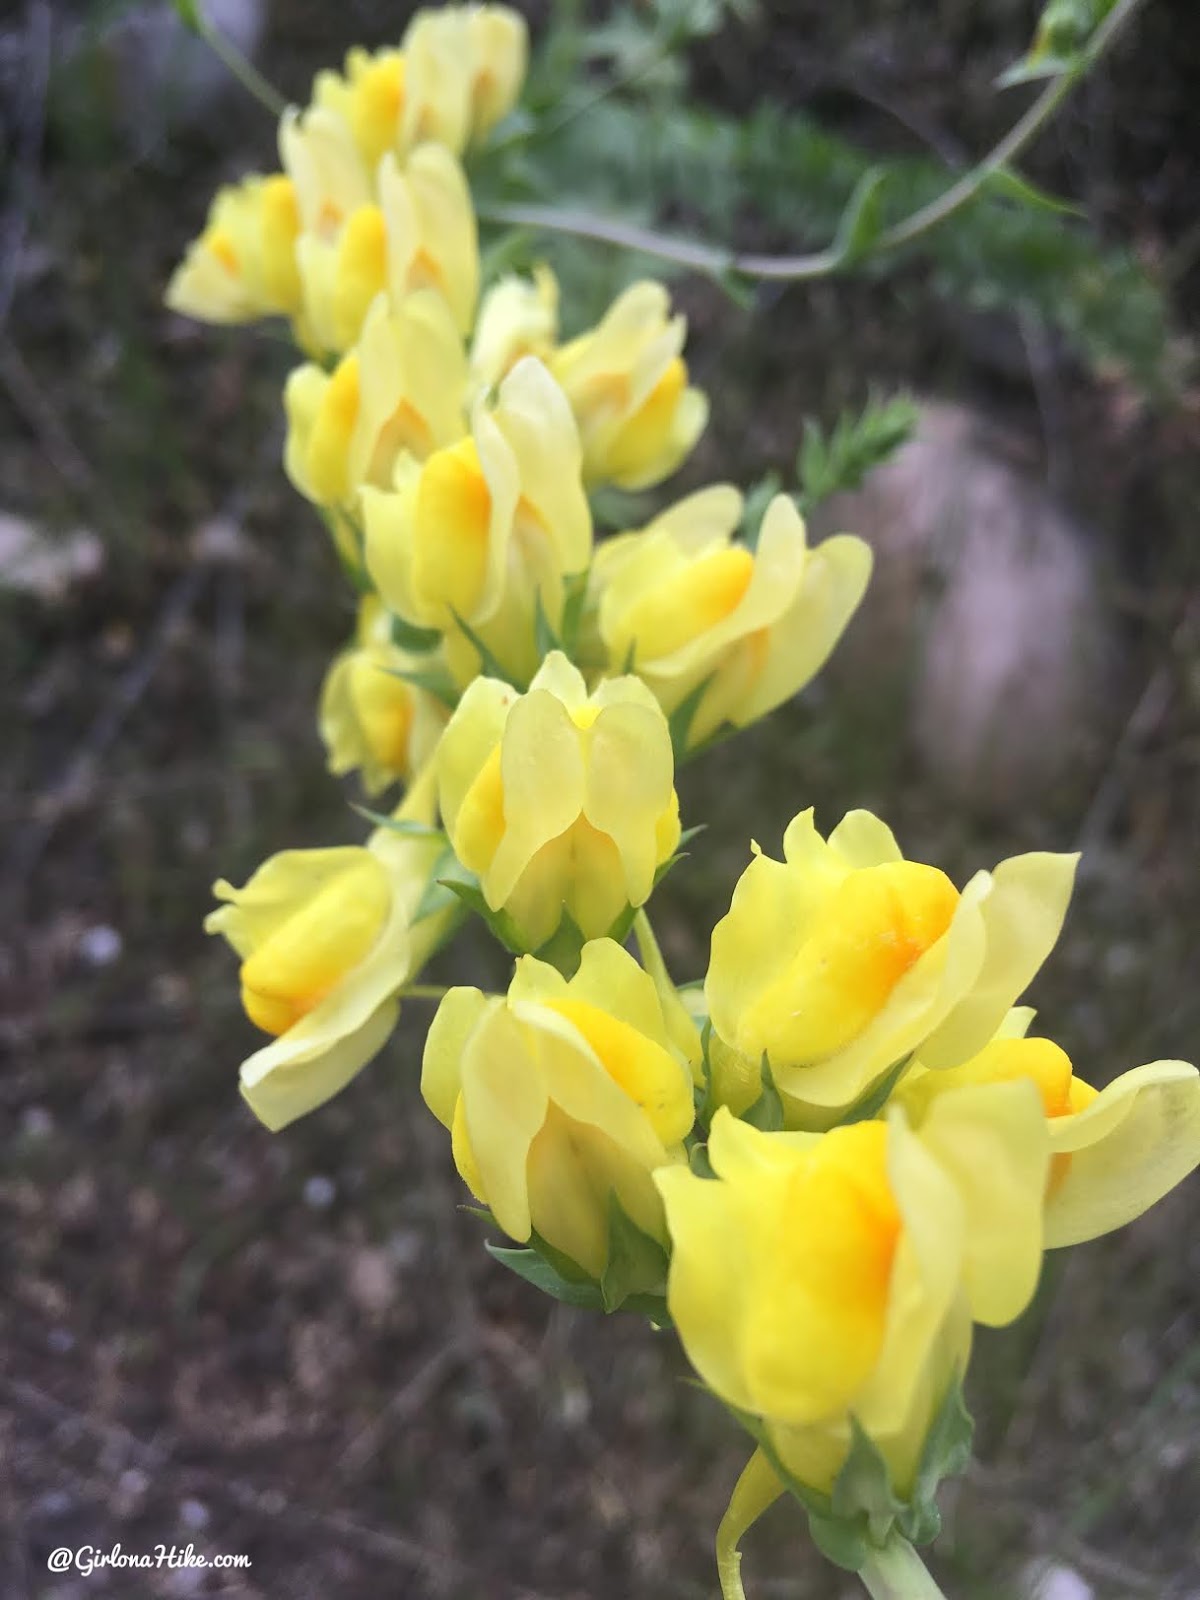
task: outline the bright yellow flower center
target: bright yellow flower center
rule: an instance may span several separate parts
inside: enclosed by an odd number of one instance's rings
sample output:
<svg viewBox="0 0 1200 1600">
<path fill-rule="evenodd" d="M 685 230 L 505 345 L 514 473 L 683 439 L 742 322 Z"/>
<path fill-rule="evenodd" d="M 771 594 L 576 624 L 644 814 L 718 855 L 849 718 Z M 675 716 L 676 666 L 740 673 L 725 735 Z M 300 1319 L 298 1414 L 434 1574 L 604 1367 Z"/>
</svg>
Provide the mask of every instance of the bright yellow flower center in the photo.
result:
<svg viewBox="0 0 1200 1600">
<path fill-rule="evenodd" d="M 241 272 L 240 261 L 233 237 L 225 228 L 214 227 L 207 233 L 205 241 L 208 250 L 232 276 L 239 277 Z"/>
<path fill-rule="evenodd" d="M 392 894 L 385 869 L 375 857 L 364 850 L 353 865 L 333 878 L 277 926 L 241 966 L 242 1002 L 251 1021 L 268 1033 L 282 1034 L 319 1003 L 342 978 L 368 954 L 388 918 Z"/>
<path fill-rule="evenodd" d="M 619 430 L 606 455 L 606 471 L 617 478 L 644 471 L 658 456 L 668 443 L 679 402 L 687 387 L 688 371 L 682 358 L 674 357 L 647 398 Z"/>
<path fill-rule="evenodd" d="M 622 623 L 622 637 L 636 641 L 638 659 L 652 659 L 668 655 L 717 626 L 737 608 L 745 594 L 754 572 L 754 557 L 746 547 L 734 546 L 710 552 L 691 563 L 672 581 L 639 597 Z"/>
<path fill-rule="evenodd" d="M 883 1007 L 899 980 L 948 929 L 959 899 L 953 884 L 941 870 L 919 863 L 896 862 L 850 871 L 822 905 L 785 972 L 754 1002 L 739 1031 L 739 1047 L 754 1055 L 758 1039 L 769 1038 L 781 1065 L 818 1062 L 847 1046 Z"/>
<path fill-rule="evenodd" d="M 695 1120 L 690 1076 L 685 1076 L 679 1064 L 663 1047 L 627 1023 L 581 1000 L 565 998 L 545 1002 L 548 1008 L 563 1016 L 579 1031 L 600 1060 L 606 1072 L 646 1114 L 659 1138 L 667 1145 L 678 1143 L 687 1133 Z"/>
<path fill-rule="evenodd" d="M 423 466 L 416 498 L 413 585 L 431 603 L 444 605 L 468 619 L 478 602 L 486 577 L 491 515 L 491 497 L 474 441 L 469 439 L 432 453 Z"/>
<path fill-rule="evenodd" d="M 314 422 L 306 453 L 306 467 L 313 495 L 319 502 L 331 503 L 345 499 L 349 491 L 347 452 L 358 415 L 360 399 L 358 359 L 353 353 L 342 359 L 331 377 Z"/>
<path fill-rule="evenodd" d="M 789 1176 L 781 1204 L 764 1222 L 768 1236 L 764 1243 L 770 1270 L 755 1313 L 746 1326 L 744 1358 L 749 1385 L 765 1398 L 774 1392 L 788 1392 L 793 1421 L 814 1421 L 849 1404 L 878 1359 L 884 1336 L 892 1268 L 901 1222 L 886 1172 L 887 1127 L 882 1123 L 866 1122 L 834 1130 L 806 1152 Z M 802 1391 L 797 1393 L 797 1374 L 804 1374 Z"/>
<path fill-rule="evenodd" d="M 356 142 L 372 167 L 394 142 L 405 99 L 405 62 L 400 54 L 390 54 L 367 65 L 355 84 L 350 106 L 350 120 Z"/>
<path fill-rule="evenodd" d="M 342 336 L 348 344 L 357 337 L 370 304 L 387 284 L 387 237 L 385 220 L 379 206 L 367 205 L 357 209 L 349 219 L 339 248 L 336 281 L 336 311 Z"/>
</svg>

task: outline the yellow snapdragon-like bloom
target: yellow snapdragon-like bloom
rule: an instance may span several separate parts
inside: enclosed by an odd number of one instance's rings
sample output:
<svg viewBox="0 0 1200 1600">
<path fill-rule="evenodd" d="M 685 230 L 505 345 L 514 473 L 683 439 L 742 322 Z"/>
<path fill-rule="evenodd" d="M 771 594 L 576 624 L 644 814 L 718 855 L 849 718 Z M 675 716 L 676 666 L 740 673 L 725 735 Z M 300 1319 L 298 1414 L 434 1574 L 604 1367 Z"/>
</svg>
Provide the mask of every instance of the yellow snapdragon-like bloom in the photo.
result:
<svg viewBox="0 0 1200 1600">
<path fill-rule="evenodd" d="M 446 300 L 463 335 L 472 328 L 479 291 L 479 259 L 476 220 L 468 186 L 461 166 L 449 150 L 438 144 L 420 144 L 403 165 L 389 153 L 379 165 L 378 200 L 386 227 L 388 287 L 395 301 L 418 289 L 435 288 Z"/>
<path fill-rule="evenodd" d="M 536 268 L 532 280 L 511 276 L 503 278 L 484 295 L 477 320 L 470 353 L 471 381 L 476 388 L 486 389 L 499 383 L 522 357 L 532 355 L 543 361 L 549 360 L 557 339 L 559 294 L 557 280 L 548 267 Z"/>
<path fill-rule="evenodd" d="M 276 1038 L 242 1063 L 241 1089 L 253 1112 L 274 1132 L 334 1096 L 383 1047 L 399 1016 L 399 992 L 449 933 L 455 913 L 443 910 L 414 924 L 412 919 L 444 846 L 439 836 L 404 835 L 380 827 L 363 847 L 286 851 L 269 858 L 240 890 L 221 879 L 213 892 L 226 903 L 206 918 L 205 931 L 223 934 L 241 958 L 242 999 L 249 1019 Z M 417 783 L 397 815 L 427 820 L 431 812 L 430 777 Z"/>
<path fill-rule="evenodd" d="M 756 1067 L 765 1052 L 790 1126 L 826 1126 L 914 1049 L 929 1066 L 950 1066 L 966 1060 L 985 1044 L 1050 952 L 1059 934 L 1074 879 L 1076 856 L 1032 852 L 976 874 L 960 893 L 941 870 L 904 859 L 889 828 L 867 811 L 851 811 L 826 840 L 816 831 L 811 809 L 794 818 L 785 835 L 783 863 L 757 853 L 735 888 L 730 910 L 714 930 L 706 994 L 713 1027 L 732 1054 L 722 1083 L 714 1072 L 715 1095 L 740 1110 L 758 1095 Z"/>
<path fill-rule="evenodd" d="M 279 147 L 281 163 L 295 190 L 303 234 L 328 243 L 337 239 L 350 215 L 376 200 L 373 173 L 359 153 L 350 130 L 343 118 L 320 104 L 303 111 L 291 106 L 284 112 L 279 125 Z"/>
<path fill-rule="evenodd" d="M 1200 1165 L 1200 1074 L 1188 1062 L 1158 1061 L 1125 1072 L 1100 1091 L 1076 1076 L 1067 1053 L 1049 1039 L 1023 1036 L 1033 1014 L 1022 1007 L 1012 1012 L 998 1035 L 977 1054 L 957 1067 L 934 1072 L 916 1062 L 897 1089 L 895 1098 L 918 1128 L 963 1086 L 1028 1080 L 1037 1089 L 1046 1122 L 1052 1158 L 1044 1200 L 1046 1245 L 1051 1248 L 1082 1242 L 1102 1235 L 1140 1216 Z"/>
<path fill-rule="evenodd" d="M 428 669 L 429 656 L 415 657 L 393 644 L 390 616 L 375 596 L 362 599 L 354 643 L 337 657 L 327 673 L 321 693 L 318 719 L 331 773 L 338 776 L 360 769 L 365 790 L 372 794 L 424 767 L 435 747 L 450 713 L 437 696 L 397 675 L 402 671 Z"/>
<path fill-rule="evenodd" d="M 432 453 L 419 469 L 412 465 L 394 493 L 363 492 L 367 563 L 374 582 L 392 610 L 416 626 L 444 631 L 450 670 L 464 686 L 479 671 L 479 654 L 457 625 L 466 622 L 514 678 L 526 679 L 539 661 L 535 622 L 538 596 L 553 627 L 561 625 L 565 577 L 585 570 L 591 555 L 593 526 L 580 475 L 580 447 L 574 421 L 561 391 L 540 363 L 530 357 L 518 363 L 501 385 L 494 408 L 481 401 L 475 407 L 470 435 Z"/>
<path fill-rule="evenodd" d="M 349 50 L 343 72 L 324 71 L 314 83 L 314 104 L 337 114 L 347 124 L 361 157 L 371 170 L 383 155 L 392 152 L 404 156 L 419 143 L 433 141 L 460 155 L 469 141 L 478 142 L 511 110 L 519 95 L 527 67 L 528 33 L 523 18 L 509 7 L 489 5 L 422 10 L 412 18 L 399 49 Z"/>
<path fill-rule="evenodd" d="M 205 230 L 190 247 L 183 262 L 172 276 L 165 296 L 169 308 L 207 322 L 239 323 L 277 314 L 291 316 L 299 312 L 303 295 L 294 251 L 301 224 L 294 184 L 281 174 L 270 177 L 251 176 L 234 187 L 222 188 L 213 200 Z"/>
<path fill-rule="evenodd" d="M 618 298 L 598 325 L 554 352 L 550 367 L 566 393 L 578 421 L 584 448 L 584 469 L 589 485 L 609 481 L 629 490 L 653 486 L 675 470 L 691 450 L 708 420 L 708 403 L 702 392 L 688 386 L 688 371 L 682 355 L 687 323 L 681 314 L 671 319 L 669 295 L 660 283 L 645 281 L 634 284 Z"/>
<path fill-rule="evenodd" d="M 453 988 L 442 1001 L 426 1041 L 421 1090 L 430 1109 L 452 1133 L 454 1160 L 465 1182 L 510 1237 L 525 1242 L 534 1232 L 591 1276 L 599 1279 L 608 1260 L 609 1198 L 614 1195 L 640 1230 L 666 1244 L 662 1206 L 650 1174 L 668 1163 L 685 1160 L 682 1142 L 694 1123 L 691 1072 L 674 1049 L 654 984 L 628 953 L 610 940 L 585 945 L 578 971 L 570 981 L 532 956 L 520 958 L 507 998 L 486 998 L 477 988 Z"/>
<path fill-rule="evenodd" d="M 789 496 L 778 495 L 766 510 L 756 551 L 730 542 L 742 513 L 742 496 L 730 486 L 715 486 L 686 498 L 655 519 L 646 529 L 607 540 L 597 552 L 593 577 L 599 596 L 599 626 L 610 664 L 618 669 L 629 660 L 669 714 L 707 681 L 688 728 L 689 745 L 701 743 L 725 722 L 739 728 L 760 718 L 803 688 L 823 665 L 863 596 L 873 564 L 869 545 L 852 535 L 838 535 L 809 550 L 803 521 Z"/>
<path fill-rule="evenodd" d="M 1018 1251 L 1005 1247 L 1003 1210 L 1010 1193 L 1036 1192 L 1048 1160 L 1036 1098 L 1026 1085 L 999 1085 L 964 1092 L 955 1110 L 964 1127 L 977 1127 L 975 1179 L 967 1196 L 935 1147 L 894 1112 L 888 1122 L 861 1122 L 823 1134 L 763 1133 L 718 1109 L 707 1149 L 716 1182 L 673 1167 L 657 1173 L 672 1244 L 667 1304 L 685 1350 L 705 1383 L 725 1402 L 762 1420 L 775 1455 L 794 1479 L 827 1494 L 849 1453 L 852 1416 L 878 1447 L 900 1497 L 910 1494 L 929 1426 L 949 1388 L 967 1365 L 975 1278 L 991 1276 L 989 1309 L 1011 1321 L 1029 1302 L 1041 1253 L 1037 1226 Z"/>
<path fill-rule="evenodd" d="M 284 466 L 296 489 L 318 504 L 335 505 L 350 501 L 364 484 L 391 488 L 395 466 L 402 455 L 420 458 L 460 437 L 464 427 L 465 355 L 448 309 L 440 295 L 429 290 L 406 297 L 393 309 L 384 295 L 371 306 L 359 341 L 330 374 L 315 363 L 305 363 L 290 375 L 283 397 L 288 424 Z"/>
<path fill-rule="evenodd" d="M 459 861 L 478 876 L 489 908 L 503 912 L 527 949 L 536 950 L 554 934 L 566 910 L 587 939 L 606 935 L 630 906 L 640 906 L 650 895 L 658 868 L 672 856 L 681 835 L 669 734 L 663 712 L 637 678 L 608 679 L 589 697 L 582 675 L 560 652 L 551 652 L 523 696 L 496 679 L 478 678 L 468 687 L 444 735 L 438 757 L 441 809 Z"/>
</svg>

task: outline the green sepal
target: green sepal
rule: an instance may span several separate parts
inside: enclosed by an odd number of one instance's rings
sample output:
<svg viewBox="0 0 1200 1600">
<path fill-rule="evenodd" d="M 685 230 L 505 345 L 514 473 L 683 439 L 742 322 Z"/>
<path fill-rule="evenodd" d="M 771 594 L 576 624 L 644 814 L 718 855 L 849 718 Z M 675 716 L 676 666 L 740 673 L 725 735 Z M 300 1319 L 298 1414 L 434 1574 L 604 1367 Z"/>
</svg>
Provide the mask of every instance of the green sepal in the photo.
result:
<svg viewBox="0 0 1200 1600">
<path fill-rule="evenodd" d="M 966 1407 L 961 1373 L 949 1388 L 932 1422 L 924 1444 L 916 1476 L 912 1501 L 900 1523 L 901 1531 L 914 1544 L 929 1543 L 940 1530 L 941 1519 L 936 1503 L 937 1490 L 943 1480 L 962 1473 L 970 1461 L 974 1431 L 974 1421 Z"/>
<path fill-rule="evenodd" d="M 351 809 L 375 826 L 397 834 L 416 837 L 446 839 L 445 834 L 443 830 L 433 825 L 420 822 L 414 819 L 399 818 L 375 811 L 363 805 L 351 802 Z"/>
<path fill-rule="evenodd" d="M 863 1526 L 872 1543 L 882 1545 L 906 1507 L 894 1493 L 889 1468 L 876 1445 L 864 1431 L 856 1418 L 851 1416 L 851 1448 L 833 1486 L 830 1499 L 833 1518 L 840 1522 Z"/>
<path fill-rule="evenodd" d="M 710 1124 L 715 1107 L 712 1102 L 711 1040 L 713 1032 L 712 1017 L 706 1016 L 700 1031 L 700 1042 L 702 1057 L 703 1079 L 703 1087 L 695 1086 L 696 1122 L 707 1130 Z"/>
<path fill-rule="evenodd" d="M 842 214 L 832 248 L 832 253 L 839 268 L 854 267 L 869 255 L 883 230 L 882 188 L 888 176 L 886 168 L 875 166 L 864 172 L 855 187 Z"/>
<path fill-rule="evenodd" d="M 688 1153 L 689 1168 L 694 1175 L 704 1180 L 715 1180 L 717 1176 L 709 1158 L 706 1143 L 694 1143 Z"/>
<path fill-rule="evenodd" d="M 498 679 L 519 689 L 523 686 L 514 682 L 513 676 L 502 664 L 490 648 L 456 610 L 451 610 L 456 625 L 480 657 L 480 675 Z"/>
<path fill-rule="evenodd" d="M 485 1248 L 494 1259 L 518 1276 L 553 1298 L 566 1304 L 581 1308 L 603 1310 L 605 1305 L 598 1285 L 588 1281 L 578 1281 L 567 1278 L 534 1249 L 497 1246 L 485 1240 Z"/>
<path fill-rule="evenodd" d="M 498 941 L 512 954 L 518 956 L 528 953 L 528 945 L 522 938 L 511 918 L 502 910 L 493 911 L 488 905 L 476 876 L 460 868 L 461 876 L 452 874 L 434 880 L 448 890 L 470 910 L 481 918 Z"/>
<path fill-rule="evenodd" d="M 564 907 L 557 927 L 553 935 L 534 952 L 537 958 L 552 965 L 568 980 L 578 971 L 583 948 L 587 941 L 571 914 Z"/>
<path fill-rule="evenodd" d="M 639 1229 L 623 1208 L 615 1192 L 609 1193 L 608 1257 L 600 1282 L 600 1290 L 605 1310 L 611 1312 L 621 1308 L 634 1296 L 665 1298 L 668 1266 L 668 1256 L 659 1242 Z"/>
<path fill-rule="evenodd" d="M 618 943 L 624 943 L 631 931 L 637 912 L 641 907 L 627 906 L 614 922 L 604 936 Z M 687 858 L 688 852 L 677 850 L 657 867 L 653 883 L 652 890 L 658 887 L 670 870 L 679 862 Z M 691 836 L 696 830 L 688 830 L 687 838 Z M 685 835 L 681 835 L 681 844 L 684 840 Z"/>
<path fill-rule="evenodd" d="M 594 521 L 607 529 L 618 531 L 641 528 L 650 518 L 652 501 L 645 491 L 635 492 L 621 490 L 612 485 L 592 492 L 589 498 Z"/>
<path fill-rule="evenodd" d="M 540 587 L 536 593 L 534 628 L 534 639 L 536 652 L 539 660 L 543 662 L 552 651 L 563 651 L 563 643 L 551 624 L 546 612 Z"/>
<path fill-rule="evenodd" d="M 1085 209 L 1080 204 L 1062 199 L 1035 185 L 1011 168 L 1006 166 L 992 170 L 983 187 L 999 197 L 1008 198 L 1030 209 L 1046 211 L 1052 214 L 1079 218 L 1085 215 Z"/>
<path fill-rule="evenodd" d="M 678 763 L 686 757 L 688 736 L 697 710 L 715 675 L 711 674 L 695 686 L 668 717 L 668 724 L 673 750 Z"/>
<path fill-rule="evenodd" d="M 561 627 L 562 647 L 570 659 L 574 660 L 577 649 L 589 584 L 590 570 L 586 569 L 580 572 L 567 575 L 564 581 L 564 597 Z"/>
<path fill-rule="evenodd" d="M 784 1125 L 783 1104 L 773 1078 L 766 1052 L 764 1051 L 760 1067 L 762 1090 L 759 1097 L 739 1116 L 741 1120 L 764 1132 L 776 1132 L 782 1130 Z"/>
<path fill-rule="evenodd" d="M 395 613 L 390 613 L 390 631 L 392 643 L 397 647 L 415 654 L 422 654 L 430 652 L 440 644 L 443 636 L 439 630 L 422 628 L 411 623 Z"/>
<path fill-rule="evenodd" d="M 834 1515 L 831 1497 L 805 1485 L 791 1475 L 783 1464 L 761 1419 L 732 1406 L 726 1407 L 755 1441 L 783 1486 L 806 1510 L 813 1539 L 827 1559 L 846 1570 L 858 1572 L 867 1558 L 867 1540 L 862 1526 Z"/>
<path fill-rule="evenodd" d="M 446 670 L 442 668 L 428 670 L 416 669 L 382 668 L 388 674 L 428 692 L 453 711 L 456 707 L 459 699 L 459 690 Z"/>
<path fill-rule="evenodd" d="M 880 1079 L 870 1086 L 858 1100 L 853 1103 L 838 1121 L 838 1126 L 845 1126 L 863 1121 L 876 1119 L 914 1059 L 915 1053 L 910 1053 L 893 1064 Z"/>
</svg>

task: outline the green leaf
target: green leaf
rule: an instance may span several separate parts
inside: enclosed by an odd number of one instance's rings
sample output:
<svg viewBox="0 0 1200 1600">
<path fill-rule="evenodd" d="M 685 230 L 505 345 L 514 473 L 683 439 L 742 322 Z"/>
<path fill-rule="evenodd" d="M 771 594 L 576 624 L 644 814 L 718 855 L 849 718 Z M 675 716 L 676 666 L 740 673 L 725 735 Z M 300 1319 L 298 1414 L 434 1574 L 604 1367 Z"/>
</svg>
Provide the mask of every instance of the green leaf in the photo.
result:
<svg viewBox="0 0 1200 1600">
<path fill-rule="evenodd" d="M 902 395 L 885 401 L 872 394 L 858 416 L 843 411 L 827 441 L 819 424 L 808 420 L 795 468 L 802 485 L 799 508 L 806 513 L 836 492 L 860 487 L 868 473 L 883 463 L 912 436 L 920 417 L 917 408 L 909 397 Z"/>
<path fill-rule="evenodd" d="M 446 887 L 446 880 L 463 871 L 459 864 L 452 848 L 448 844 L 434 865 L 429 879 L 411 918 L 414 925 L 428 917 L 461 903 L 459 896 Z"/>
<path fill-rule="evenodd" d="M 593 1283 L 568 1279 L 533 1249 L 512 1248 L 495 1245 L 485 1241 L 485 1248 L 494 1259 L 521 1278 L 555 1299 L 572 1306 L 590 1309 L 605 1309 L 600 1287 Z"/>
<path fill-rule="evenodd" d="M 857 265 L 870 254 L 884 227 L 882 191 L 888 177 L 887 169 L 876 165 L 863 173 L 850 197 L 839 223 L 832 250 L 838 264 L 843 269 Z"/>
<path fill-rule="evenodd" d="M 390 630 L 392 642 L 398 647 L 415 654 L 424 654 L 436 648 L 441 643 L 442 635 L 439 630 L 420 628 L 392 612 L 390 619 Z"/>
<path fill-rule="evenodd" d="M 599 1285 L 605 1309 L 610 1312 L 617 1310 L 634 1296 L 665 1296 L 669 1259 L 659 1242 L 639 1229 L 625 1211 L 615 1193 L 610 1191 L 609 1206 L 608 1257 Z"/>
<path fill-rule="evenodd" d="M 769 504 L 782 489 L 782 480 L 776 471 L 770 471 L 748 490 L 746 495 L 740 530 L 741 541 L 752 551 L 756 550 L 762 522 Z"/>
<path fill-rule="evenodd" d="M 438 827 L 411 819 L 399 818 L 375 811 L 360 804 L 351 802 L 351 809 L 375 826 L 397 834 L 417 837 L 446 839 L 444 831 Z"/>
<path fill-rule="evenodd" d="M 764 1051 L 761 1064 L 762 1092 L 750 1107 L 742 1113 L 740 1119 L 765 1132 L 779 1132 L 784 1126 L 783 1104 L 774 1082 L 766 1052 Z"/>
<path fill-rule="evenodd" d="M 995 170 L 986 180 L 985 189 L 1001 197 L 1011 199 L 1031 209 L 1046 211 L 1052 214 L 1080 218 L 1086 215 L 1085 208 L 1076 202 L 1067 201 L 1052 195 L 1035 185 L 1011 168 L 1003 167 Z"/>
<path fill-rule="evenodd" d="M 892 1065 L 878 1081 L 870 1087 L 846 1112 L 839 1120 L 838 1125 L 843 1126 L 874 1119 L 883 1108 L 914 1059 L 914 1055 L 910 1053 Z"/>
</svg>

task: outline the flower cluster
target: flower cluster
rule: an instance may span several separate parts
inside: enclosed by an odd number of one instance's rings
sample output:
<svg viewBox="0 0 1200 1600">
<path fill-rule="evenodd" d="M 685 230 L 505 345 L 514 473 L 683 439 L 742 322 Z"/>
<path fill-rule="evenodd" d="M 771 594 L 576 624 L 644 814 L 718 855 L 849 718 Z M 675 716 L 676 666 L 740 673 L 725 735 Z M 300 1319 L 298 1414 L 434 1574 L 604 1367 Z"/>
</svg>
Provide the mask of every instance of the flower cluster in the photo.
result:
<svg viewBox="0 0 1200 1600">
<path fill-rule="evenodd" d="M 810 547 L 794 500 L 778 494 L 747 541 L 742 493 L 723 483 L 678 498 L 643 527 L 596 539 L 594 491 L 658 486 L 687 458 L 708 418 L 683 356 L 686 327 L 659 283 L 634 283 L 593 327 L 561 340 L 558 285 L 547 268 L 483 285 L 469 163 L 517 101 L 528 54 L 524 22 L 505 6 L 420 11 L 397 49 L 351 53 L 279 127 L 283 171 L 224 190 L 168 290 L 173 308 L 214 322 L 286 317 L 299 353 L 285 390 L 287 476 L 322 515 L 359 596 L 356 635 L 328 670 L 317 718 L 334 774 L 359 773 L 367 793 L 398 792 L 365 844 L 274 855 L 207 920 L 238 952 L 246 1015 L 273 1039 L 242 1064 L 242 1092 L 261 1121 L 277 1129 L 335 1094 L 383 1047 L 420 968 L 473 911 L 517 959 L 507 993 L 447 990 L 426 1039 L 421 1087 L 467 1187 L 517 1248 L 495 1252 L 515 1270 L 576 1304 L 629 1305 L 674 1328 L 698 1373 L 756 1440 L 751 1499 L 795 1493 L 827 1552 L 853 1568 L 893 1533 L 929 1537 L 937 1478 L 960 1458 L 960 1389 L 975 1324 L 1005 1325 L 1030 1302 L 1046 1250 L 1097 1236 L 1137 1216 L 1200 1162 L 1200 1076 L 1179 1061 L 1140 1066 L 1097 1093 L 1051 1040 L 1027 1036 L 1032 1013 L 1018 1003 L 1059 938 L 1076 859 L 1044 852 L 1014 857 L 958 886 L 935 865 L 906 860 L 884 822 L 854 810 L 825 839 L 808 810 L 794 817 L 777 861 L 756 847 L 713 937 L 702 987 L 671 982 L 644 908 L 681 846 L 676 764 L 782 705 L 820 670 L 856 609 L 871 574 L 868 547 L 849 534 Z"/>
</svg>

